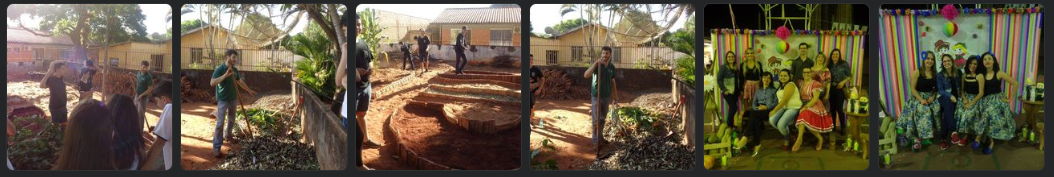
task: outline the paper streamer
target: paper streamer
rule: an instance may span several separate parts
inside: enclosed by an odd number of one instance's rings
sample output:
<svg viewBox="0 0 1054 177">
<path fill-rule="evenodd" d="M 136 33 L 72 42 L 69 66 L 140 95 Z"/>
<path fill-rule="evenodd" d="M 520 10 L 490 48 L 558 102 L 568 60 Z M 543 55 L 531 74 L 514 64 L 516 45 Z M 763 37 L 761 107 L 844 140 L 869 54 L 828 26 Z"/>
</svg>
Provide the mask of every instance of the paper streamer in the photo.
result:
<svg viewBox="0 0 1054 177">
<path fill-rule="evenodd" d="M 910 77 L 910 73 L 921 65 L 919 41 L 918 18 L 941 18 L 936 16 L 922 17 L 910 15 L 897 15 L 883 14 L 880 23 L 880 49 L 879 53 L 881 62 L 880 71 L 882 86 L 885 92 L 882 96 L 888 112 L 896 116 L 900 116 L 902 104 L 910 95 Z M 1003 87 L 1009 97 L 1022 92 L 1024 80 L 1028 78 L 1035 78 L 1037 73 L 1038 57 L 1043 12 L 1037 13 L 994 13 L 989 15 L 990 36 L 987 42 L 992 53 L 994 53 L 1000 65 L 1000 70 L 1017 81 L 1018 85 L 1009 90 L 1009 83 L 1005 83 Z M 1007 98 L 1012 101 L 1011 106 L 1014 112 L 1020 112 L 1022 104 L 1015 98 Z M 980 53 L 971 53 L 971 55 L 980 55 Z"/>
<path fill-rule="evenodd" d="M 798 42 L 806 42 L 813 46 L 810 53 L 810 57 L 815 57 L 816 51 L 822 51 L 825 55 L 829 56 L 831 50 L 838 48 L 842 53 L 843 57 L 849 65 L 853 75 L 850 84 L 859 85 L 867 80 L 862 75 L 864 68 L 863 61 L 866 41 L 865 38 L 866 33 L 859 32 L 854 35 L 837 35 L 833 33 L 813 34 L 803 34 L 795 33 L 790 36 L 787 41 L 791 43 L 791 51 L 785 54 L 775 56 L 785 60 L 793 59 L 792 56 L 796 55 Z M 773 55 L 766 52 L 773 50 L 777 45 L 779 38 L 774 35 L 758 35 L 752 34 L 716 32 L 711 34 L 713 52 L 718 69 L 730 60 L 736 60 L 738 64 L 742 62 L 743 53 L 746 48 L 752 47 L 756 50 L 762 50 L 762 52 L 756 54 L 756 60 L 762 62 L 764 71 L 772 72 L 772 68 L 768 65 L 768 59 Z M 727 115 L 728 107 L 720 95 L 716 95 L 717 101 L 716 101 L 720 108 L 722 117 Z M 736 53 L 737 58 L 733 59 L 726 58 L 726 52 L 731 51 Z M 766 45 L 764 49 L 759 48 L 762 45 Z M 755 43 L 757 41 L 762 43 Z M 774 75 L 778 73 L 771 73 Z"/>
</svg>

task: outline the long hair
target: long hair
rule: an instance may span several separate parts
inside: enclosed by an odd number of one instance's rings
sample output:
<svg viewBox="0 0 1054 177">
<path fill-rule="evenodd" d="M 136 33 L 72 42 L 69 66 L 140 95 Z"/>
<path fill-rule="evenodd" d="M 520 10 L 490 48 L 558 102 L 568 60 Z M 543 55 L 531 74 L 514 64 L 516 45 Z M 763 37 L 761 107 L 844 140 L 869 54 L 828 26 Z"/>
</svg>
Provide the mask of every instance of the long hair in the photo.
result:
<svg viewBox="0 0 1054 177">
<path fill-rule="evenodd" d="M 991 56 L 991 57 L 993 60 L 993 64 L 992 68 L 991 68 L 993 72 L 1000 72 L 1000 68 L 999 65 L 998 60 L 994 54 L 990 52 L 986 52 L 981 55 L 982 63 L 980 63 L 983 67 L 983 60 L 984 56 Z M 986 67 L 986 73 L 989 68 Z"/>
<path fill-rule="evenodd" d="M 118 169 L 127 169 L 133 167 L 133 162 L 138 154 L 141 158 L 144 147 L 144 142 L 142 134 L 141 125 L 138 112 L 131 97 L 119 94 L 116 94 L 110 97 L 106 105 L 110 108 L 110 114 L 113 120 L 114 134 L 113 138 L 114 156 Z"/>
<path fill-rule="evenodd" d="M 64 133 L 63 147 L 60 151 L 58 159 L 52 170 L 116 170 L 113 159 L 112 150 L 113 126 L 109 111 L 99 100 L 89 99 L 80 102 L 74 107 L 69 117 L 68 126 Z"/>
<path fill-rule="evenodd" d="M 934 61 L 934 65 L 929 67 L 930 68 L 926 68 L 925 63 L 925 60 L 929 59 L 932 60 L 936 60 L 936 57 L 934 52 L 930 51 L 925 51 L 925 56 L 923 60 L 923 64 L 919 67 L 920 71 L 921 72 L 927 72 L 927 70 L 925 69 L 929 69 L 928 71 L 933 73 L 935 77 L 936 71 L 936 61 Z M 923 74 L 925 74 L 926 73 L 921 73 Z"/>
<path fill-rule="evenodd" d="M 965 67 L 965 74 L 973 75 L 978 74 L 982 74 L 987 72 L 986 69 L 981 62 L 981 57 L 977 55 L 973 55 L 968 57 Z M 977 66 L 976 67 L 975 71 L 970 71 L 969 66 L 972 62 L 973 63 Z"/>
<path fill-rule="evenodd" d="M 786 83 L 792 83 L 794 82 L 793 77 L 791 74 L 792 72 L 788 69 L 782 69 L 778 72 L 777 76 L 782 73 L 786 72 L 790 78 L 789 78 L 787 82 L 785 82 L 777 80 L 773 82 L 779 82 L 780 84 L 780 88 L 778 89 L 782 89 L 786 87 L 784 86 L 789 85 Z"/>
<path fill-rule="evenodd" d="M 959 76 L 958 68 L 956 67 L 954 63 L 952 63 L 950 69 L 945 69 L 940 72 L 946 76 L 952 77 L 956 77 Z M 948 58 L 949 60 L 949 62 L 954 62 L 954 61 L 953 57 L 949 54 L 944 54 L 941 56 L 941 60 L 943 64 L 944 62 L 943 58 Z"/>
<path fill-rule="evenodd" d="M 841 49 L 834 48 L 831 52 L 829 52 L 828 58 L 830 58 L 831 62 L 827 65 L 832 66 L 838 64 L 846 63 L 846 61 L 840 50 Z M 837 61 L 833 61 L 835 60 L 834 53 L 838 53 L 838 59 Z"/>
<path fill-rule="evenodd" d="M 736 61 L 738 56 L 734 53 L 736 52 L 731 51 L 727 51 L 725 54 L 726 58 L 729 54 L 733 55 L 733 58 L 728 59 L 727 57 L 726 60 L 727 61 L 732 61 L 734 65 L 735 64 L 734 62 Z"/>
</svg>

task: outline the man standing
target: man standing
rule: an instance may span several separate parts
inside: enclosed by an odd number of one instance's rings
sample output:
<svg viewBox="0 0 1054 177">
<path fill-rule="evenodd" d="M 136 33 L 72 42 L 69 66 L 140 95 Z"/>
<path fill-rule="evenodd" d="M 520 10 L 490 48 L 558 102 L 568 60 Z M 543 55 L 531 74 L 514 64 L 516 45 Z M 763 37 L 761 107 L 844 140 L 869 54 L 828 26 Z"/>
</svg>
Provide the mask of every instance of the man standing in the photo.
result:
<svg viewBox="0 0 1054 177">
<path fill-rule="evenodd" d="M 42 81 L 40 81 L 40 88 L 45 88 L 49 89 L 49 104 L 48 108 L 52 118 L 52 122 L 64 128 L 66 126 L 68 110 L 66 106 L 67 102 L 66 86 L 63 79 L 67 75 L 65 69 L 65 64 L 61 61 L 53 61 L 50 66 Z"/>
<path fill-rule="evenodd" d="M 429 63 L 428 58 L 428 53 L 427 49 L 430 44 L 430 40 L 426 34 L 427 33 L 422 30 L 421 35 L 418 39 L 418 52 L 420 60 L 422 60 L 425 72 L 427 72 Z"/>
<path fill-rule="evenodd" d="M 464 50 L 469 46 L 465 40 L 465 31 L 467 31 L 467 26 L 463 26 L 459 32 L 456 38 L 455 45 L 455 68 L 456 74 L 464 74 L 463 71 L 464 65 L 467 64 L 467 58 L 465 55 Z"/>
<path fill-rule="evenodd" d="M 808 58 L 808 49 L 811 47 L 806 43 L 803 42 L 798 45 L 799 50 L 799 54 L 798 58 L 794 59 L 791 66 L 793 74 L 792 79 L 793 82 L 798 82 L 802 80 L 802 68 L 813 67 L 814 61 Z"/>
<path fill-rule="evenodd" d="M 213 142 L 213 155 L 219 158 L 223 157 L 221 150 L 225 136 L 229 140 L 233 139 L 232 131 L 236 116 L 236 109 L 237 91 L 236 85 L 247 91 L 249 95 L 254 95 L 257 93 L 249 89 L 247 85 L 243 82 L 236 66 L 237 61 L 239 54 L 236 50 L 230 49 L 225 53 L 226 61 L 215 69 L 209 85 L 216 87 L 216 97 L 218 110 L 216 112 L 216 123 Z M 227 125 L 225 130 L 224 126 L 224 122 L 225 118 Z"/>
<path fill-rule="evenodd" d="M 355 101 L 356 115 L 356 134 L 355 147 L 358 152 L 356 159 L 356 165 L 359 170 L 372 170 L 363 163 L 362 153 L 364 141 L 368 139 L 366 136 L 365 117 L 368 110 L 371 97 L 371 85 L 369 79 L 372 73 L 370 63 L 374 58 L 370 49 L 363 40 L 357 38 L 362 30 L 361 24 L 358 17 L 356 20 L 356 74 L 356 97 Z M 346 80 L 346 69 L 338 69 L 337 79 Z M 345 123 L 346 128 L 347 114 L 347 105 L 343 105 L 344 109 Z M 347 13 L 341 18 L 347 23 Z M 346 62 L 346 52 L 341 59 Z M 342 27 L 346 30 L 347 24 Z M 341 64 L 341 66 L 346 67 L 346 64 Z M 346 42 L 343 47 L 346 49 Z"/>
<path fill-rule="evenodd" d="M 602 57 L 591 65 L 592 66 L 585 71 L 584 78 L 592 78 L 591 91 L 591 104 L 592 102 L 591 114 L 593 122 L 593 131 L 592 140 L 595 145 L 598 157 L 601 156 L 600 151 L 602 146 L 608 143 L 603 138 L 603 132 L 608 112 L 608 106 L 612 99 L 617 100 L 617 92 L 615 78 L 616 71 L 614 65 L 610 63 L 612 48 L 605 45 L 602 49 Z"/>
<path fill-rule="evenodd" d="M 138 73 L 135 75 L 136 79 L 136 95 L 132 98 L 136 100 L 135 101 L 140 121 L 143 122 L 142 126 L 146 126 L 145 115 L 145 109 L 149 100 L 146 95 L 152 92 L 154 88 L 150 88 L 153 84 L 153 78 L 149 71 L 149 62 L 144 59 L 141 63 L 141 67 Z M 144 127 L 138 127 L 141 129 Z"/>
<path fill-rule="evenodd" d="M 399 42 L 400 49 L 403 53 L 404 58 L 404 62 L 402 66 L 402 67 L 405 71 L 407 63 L 409 63 L 411 71 L 415 68 L 411 54 L 408 44 L 404 44 L 403 42 Z M 346 45 L 342 50 L 342 52 L 346 51 Z M 416 40 L 419 38 L 415 37 L 414 39 Z M 340 67 L 345 67 L 346 70 L 346 66 L 342 66 Z M 341 57 L 347 57 L 345 56 L 341 55 L 343 56 Z"/>
<path fill-rule="evenodd" d="M 533 65 L 533 54 L 530 54 L 530 58 L 529 62 L 530 66 L 530 86 L 531 92 L 530 103 L 530 107 L 531 111 L 530 118 L 534 118 L 534 107 L 540 93 L 545 82 L 543 75 L 543 73 L 537 66 Z"/>
</svg>

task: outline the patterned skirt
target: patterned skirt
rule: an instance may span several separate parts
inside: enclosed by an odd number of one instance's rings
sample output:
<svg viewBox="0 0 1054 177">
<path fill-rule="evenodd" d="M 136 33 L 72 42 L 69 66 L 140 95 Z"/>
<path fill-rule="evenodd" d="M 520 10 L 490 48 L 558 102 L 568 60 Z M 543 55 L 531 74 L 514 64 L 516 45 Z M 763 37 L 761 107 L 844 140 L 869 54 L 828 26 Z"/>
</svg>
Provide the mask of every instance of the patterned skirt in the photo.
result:
<svg viewBox="0 0 1054 177">
<path fill-rule="evenodd" d="M 746 80 L 744 83 L 744 89 L 742 95 L 742 99 L 747 101 L 748 102 L 752 101 L 754 96 L 756 92 L 759 88 L 760 86 L 760 82 L 758 81 Z"/>
<path fill-rule="evenodd" d="M 903 130 L 903 134 L 899 135 L 910 139 L 929 139 L 934 137 L 934 131 L 939 129 L 939 120 L 937 117 L 937 113 L 940 109 L 939 104 L 935 102 L 927 105 L 921 104 L 920 100 L 916 100 L 914 96 L 909 96 L 907 101 L 905 103 L 900 118 L 896 120 L 896 125 L 898 129 Z M 920 96 L 924 98 L 934 97 L 935 93 L 926 93 L 919 93 Z"/>
<path fill-rule="evenodd" d="M 956 124 L 959 130 L 953 130 L 956 132 L 968 134 L 978 134 L 979 132 L 974 131 L 973 127 L 980 119 L 980 111 L 983 104 L 975 103 L 968 109 L 965 104 L 959 104 L 958 103 L 955 113 Z M 965 94 L 959 101 L 961 103 L 965 102 L 967 100 L 973 100 L 978 96 L 974 94 Z"/>
<path fill-rule="evenodd" d="M 803 109 L 801 113 L 798 117 L 796 121 L 797 125 L 803 125 L 810 130 L 815 132 L 824 133 L 832 131 L 834 126 L 833 120 L 822 102 L 818 102 L 811 107 Z"/>
<path fill-rule="evenodd" d="M 997 140 L 1008 140 L 1014 137 L 1016 124 L 1008 103 L 1002 100 L 1007 97 L 1004 92 L 1003 94 L 999 94 L 984 96 L 979 103 L 982 107 L 981 119 L 974 125 L 972 131 L 979 132 L 983 132 L 983 134 Z"/>
</svg>

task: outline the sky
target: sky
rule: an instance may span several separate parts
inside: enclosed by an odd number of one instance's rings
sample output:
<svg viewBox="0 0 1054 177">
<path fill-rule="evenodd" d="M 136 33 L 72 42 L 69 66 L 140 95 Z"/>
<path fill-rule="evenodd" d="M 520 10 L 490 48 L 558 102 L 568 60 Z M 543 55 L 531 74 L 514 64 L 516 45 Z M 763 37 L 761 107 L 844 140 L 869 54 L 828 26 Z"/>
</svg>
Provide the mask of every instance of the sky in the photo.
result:
<svg viewBox="0 0 1054 177">
<path fill-rule="evenodd" d="M 565 16 L 561 16 L 560 11 L 560 7 L 563 4 L 537 4 L 530 7 L 530 21 L 533 28 L 532 33 L 545 34 L 544 29 L 555 25 L 564 20 L 579 18 L 581 16 L 576 12 L 569 13 Z M 674 25 L 668 30 L 672 32 L 683 27 L 685 22 L 689 17 L 682 15 Z M 603 12 L 601 15 L 601 20 L 603 23 L 607 23 L 610 12 Z M 653 14 L 653 19 L 657 20 L 663 18 L 661 14 Z M 614 25 L 612 24 L 604 24 L 607 25 Z"/>
<path fill-rule="evenodd" d="M 278 29 L 284 30 L 294 21 L 295 14 L 291 15 L 284 22 L 280 8 L 280 4 L 271 4 L 272 12 L 265 9 L 258 10 L 260 14 L 267 16 L 271 16 L 272 23 L 276 25 Z M 290 35 L 294 35 L 302 32 L 311 21 L 307 13 L 305 13 L 301 18 L 294 28 L 290 31 Z M 189 21 L 197 19 L 202 19 L 201 17 L 204 13 L 200 12 L 201 8 L 194 8 L 192 13 L 181 15 L 181 21 Z M 222 14 L 219 21 L 222 24 L 229 24 L 231 18 L 231 14 L 226 13 Z M 236 15 L 233 19 L 235 23 L 240 22 L 241 18 Z M 196 7 L 200 4 L 188 4 Z M 224 25 L 222 26 L 226 27 L 229 25 Z"/>
<path fill-rule="evenodd" d="M 444 10 L 448 8 L 465 8 L 488 7 L 492 4 L 361 4 L 356 8 L 356 12 L 359 12 L 367 8 L 382 10 L 401 14 L 433 20 Z"/>
<path fill-rule="evenodd" d="M 165 34 L 171 26 L 166 19 L 166 14 L 171 13 L 172 7 L 166 4 L 139 4 L 139 6 L 145 16 L 144 24 L 147 29 L 147 35 L 154 33 Z M 40 18 L 32 18 L 27 15 L 20 16 L 20 18 L 24 25 L 33 29 L 39 29 Z M 8 26 L 17 26 L 17 23 L 10 19 L 7 19 Z"/>
</svg>

